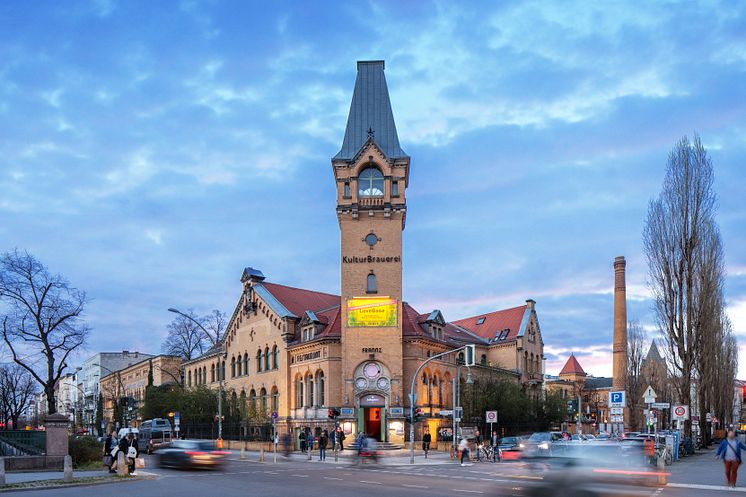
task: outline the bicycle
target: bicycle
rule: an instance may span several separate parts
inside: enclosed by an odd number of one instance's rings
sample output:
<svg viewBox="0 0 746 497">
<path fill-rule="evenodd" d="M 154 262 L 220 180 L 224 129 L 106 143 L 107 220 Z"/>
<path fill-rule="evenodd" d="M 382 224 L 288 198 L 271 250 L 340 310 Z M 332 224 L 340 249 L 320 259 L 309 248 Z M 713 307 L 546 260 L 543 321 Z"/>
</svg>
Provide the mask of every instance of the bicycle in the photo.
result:
<svg viewBox="0 0 746 497">
<path fill-rule="evenodd" d="M 493 461 L 495 456 L 494 450 L 492 446 L 484 444 L 482 444 L 476 448 L 480 456 L 483 456 L 486 461 Z M 481 457 L 477 459 L 481 460 Z"/>
</svg>

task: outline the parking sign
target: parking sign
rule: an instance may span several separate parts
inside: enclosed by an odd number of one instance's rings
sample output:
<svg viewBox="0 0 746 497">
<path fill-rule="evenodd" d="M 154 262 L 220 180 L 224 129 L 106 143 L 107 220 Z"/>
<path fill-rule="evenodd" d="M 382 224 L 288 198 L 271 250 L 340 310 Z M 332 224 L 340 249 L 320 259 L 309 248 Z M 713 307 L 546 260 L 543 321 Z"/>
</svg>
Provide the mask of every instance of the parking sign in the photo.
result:
<svg viewBox="0 0 746 497">
<path fill-rule="evenodd" d="M 626 397 L 624 391 L 613 391 L 609 393 L 609 407 L 620 408 L 624 408 L 626 405 Z"/>
</svg>

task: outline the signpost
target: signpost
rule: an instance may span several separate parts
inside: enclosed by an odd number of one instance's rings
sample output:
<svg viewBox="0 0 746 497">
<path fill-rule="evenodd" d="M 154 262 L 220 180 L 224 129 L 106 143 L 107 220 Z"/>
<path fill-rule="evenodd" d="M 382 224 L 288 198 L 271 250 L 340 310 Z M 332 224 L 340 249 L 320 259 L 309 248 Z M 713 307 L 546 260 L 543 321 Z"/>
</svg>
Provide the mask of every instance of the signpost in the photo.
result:
<svg viewBox="0 0 746 497">
<path fill-rule="evenodd" d="M 673 419 L 677 421 L 677 428 L 681 428 L 680 423 L 682 423 L 687 419 L 689 419 L 689 405 L 682 405 L 674 405 L 671 412 Z"/>
<path fill-rule="evenodd" d="M 623 425 L 624 421 L 623 410 L 626 406 L 626 391 L 611 391 L 609 394 L 609 407 L 612 408 L 619 409 L 617 413 L 610 416 L 610 423 L 615 424 L 622 424 L 621 430 L 618 426 L 616 428 L 612 427 L 612 431 L 617 432 L 623 432 L 624 430 Z"/>
<path fill-rule="evenodd" d="M 652 425 L 654 428 L 654 433 L 657 432 L 657 418 L 655 415 L 655 411 L 652 410 L 652 407 L 656 400 L 657 395 L 650 384 L 645 391 L 643 395 L 643 399 L 647 407 L 648 413 L 646 417 L 647 432 L 650 434 L 650 429 Z"/>
<path fill-rule="evenodd" d="M 174 411 L 174 430 L 176 433 L 176 437 L 178 440 L 178 436 L 180 429 L 180 412 L 176 411 L 175 413 Z"/>
<path fill-rule="evenodd" d="M 278 417 L 278 413 L 274 410 L 271 414 L 272 423 L 273 427 L 273 463 L 277 465 L 277 451 L 278 439 L 277 435 L 276 422 Z"/>
<path fill-rule="evenodd" d="M 492 427 L 493 423 L 497 423 L 497 411 L 486 411 L 485 416 L 485 420 L 490 424 L 489 433 L 490 438 L 492 435 Z"/>
</svg>

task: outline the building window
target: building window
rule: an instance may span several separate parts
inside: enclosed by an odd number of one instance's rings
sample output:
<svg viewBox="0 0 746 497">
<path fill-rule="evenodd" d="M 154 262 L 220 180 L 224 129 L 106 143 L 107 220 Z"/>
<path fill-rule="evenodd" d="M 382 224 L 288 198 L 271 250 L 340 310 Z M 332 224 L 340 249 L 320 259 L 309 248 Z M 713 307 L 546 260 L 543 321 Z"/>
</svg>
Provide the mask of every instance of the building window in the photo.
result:
<svg viewBox="0 0 746 497">
<path fill-rule="evenodd" d="M 359 196 L 363 197 L 376 196 L 383 196 L 384 186 L 384 180 L 382 172 L 374 167 L 369 167 L 360 172 L 358 179 Z"/>
<path fill-rule="evenodd" d="M 465 362 L 464 357 L 464 353 L 460 351 L 457 357 L 457 364 L 464 364 Z"/>
<path fill-rule="evenodd" d="M 262 352 L 260 348 L 257 352 L 256 358 L 257 364 L 257 372 L 262 372 Z"/>
<path fill-rule="evenodd" d="M 226 361 L 222 361 L 222 367 L 220 373 L 220 378 L 223 380 L 225 380 L 226 376 Z"/>
<path fill-rule="evenodd" d="M 313 407 L 314 403 L 314 386 L 313 377 L 309 374 L 306 378 L 306 383 L 305 387 L 306 395 L 306 401 L 305 406 L 309 407 Z"/>
<path fill-rule="evenodd" d="M 252 388 L 250 392 L 249 398 L 250 404 L 250 409 L 255 412 L 256 412 L 257 407 L 256 398 L 256 391 Z"/>
<path fill-rule="evenodd" d="M 203 368 L 203 383 L 207 384 L 207 369 L 205 365 Z"/>
<path fill-rule="evenodd" d="M 487 364 L 487 358 L 486 354 L 482 354 L 480 360 L 480 364 L 484 366 L 488 365 Z"/>
<path fill-rule="evenodd" d="M 266 347 L 264 353 L 264 360 L 265 364 L 264 365 L 264 370 L 269 372 L 270 368 L 270 352 L 268 347 Z"/>
<path fill-rule="evenodd" d="M 375 246 L 379 240 L 379 238 L 373 233 L 369 233 L 364 239 L 367 245 L 371 247 Z"/>
<path fill-rule="evenodd" d="M 237 370 L 237 376 L 242 376 L 242 364 L 241 357 L 239 354 L 238 359 L 236 362 Z"/>
<path fill-rule="evenodd" d="M 211 367 L 211 382 L 214 382 L 215 380 L 215 364 L 212 364 Z"/>
<path fill-rule="evenodd" d="M 477 320 L 476 325 L 480 325 L 484 323 L 486 319 L 485 317 L 481 317 Z"/>
<path fill-rule="evenodd" d="M 366 293 L 377 293 L 377 283 L 375 274 L 371 272 L 367 277 L 367 282 Z"/>
<path fill-rule="evenodd" d="M 231 376 L 233 379 L 236 375 L 236 364 L 235 357 L 232 357 L 231 364 Z"/>
<path fill-rule="evenodd" d="M 249 373 L 249 358 L 248 353 L 245 353 L 243 358 L 244 364 L 244 370 L 246 375 L 250 374 Z"/>
<path fill-rule="evenodd" d="M 261 411 L 260 411 L 262 415 L 266 415 L 267 413 L 268 401 L 267 391 L 264 387 L 260 391 L 260 405 Z"/>
<path fill-rule="evenodd" d="M 296 379 L 296 408 L 304 407 L 304 385 L 302 377 L 298 376 Z"/>
<path fill-rule="evenodd" d="M 190 388 L 192 385 L 192 372 L 190 371 L 188 371 L 188 376 L 187 374 L 188 382 L 187 384 Z"/>
<path fill-rule="evenodd" d="M 278 368 L 279 370 L 278 359 L 278 347 L 274 344 L 272 351 L 272 361 L 273 369 L 277 370 Z"/>
<path fill-rule="evenodd" d="M 344 182 L 343 191 L 343 197 L 345 198 L 349 198 L 351 197 L 350 192 L 350 183 L 348 182 Z"/>
<path fill-rule="evenodd" d="M 316 389 L 318 393 L 317 396 L 318 400 L 317 404 L 320 406 L 325 406 L 325 377 L 323 371 L 317 372 L 316 383 Z"/>
<path fill-rule="evenodd" d="M 394 181 L 392 182 L 391 191 L 391 195 L 394 197 L 398 197 L 399 195 L 398 181 Z"/>
<path fill-rule="evenodd" d="M 279 410 L 279 393 L 276 386 L 272 388 L 271 408 L 273 412 L 278 412 Z"/>
</svg>

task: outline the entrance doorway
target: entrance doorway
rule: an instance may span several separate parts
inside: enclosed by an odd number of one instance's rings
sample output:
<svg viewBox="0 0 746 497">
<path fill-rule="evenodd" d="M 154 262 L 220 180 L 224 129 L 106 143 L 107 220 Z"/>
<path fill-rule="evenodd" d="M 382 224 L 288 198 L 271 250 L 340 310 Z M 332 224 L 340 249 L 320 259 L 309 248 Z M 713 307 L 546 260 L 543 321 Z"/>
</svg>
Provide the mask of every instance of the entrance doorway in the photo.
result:
<svg viewBox="0 0 746 497">
<path fill-rule="evenodd" d="M 382 441 L 383 439 L 381 435 L 382 432 L 381 427 L 382 423 L 381 414 L 381 407 L 366 407 L 363 414 L 364 428 L 365 433 L 378 441 Z"/>
</svg>

